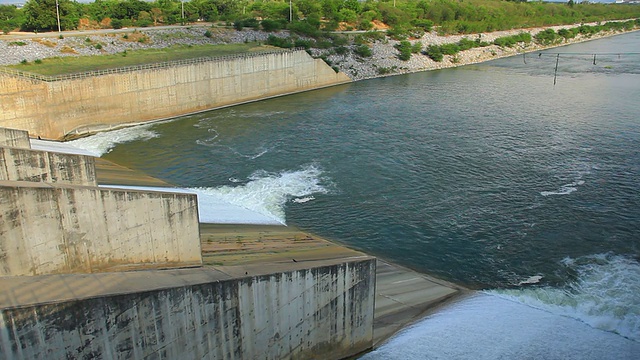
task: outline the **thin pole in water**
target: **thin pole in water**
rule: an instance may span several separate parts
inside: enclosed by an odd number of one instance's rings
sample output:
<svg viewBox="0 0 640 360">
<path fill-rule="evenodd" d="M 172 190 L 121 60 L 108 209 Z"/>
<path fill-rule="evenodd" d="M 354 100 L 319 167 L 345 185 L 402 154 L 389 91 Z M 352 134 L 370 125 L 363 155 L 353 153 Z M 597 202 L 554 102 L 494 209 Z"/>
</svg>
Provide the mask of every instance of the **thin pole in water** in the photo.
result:
<svg viewBox="0 0 640 360">
<path fill-rule="evenodd" d="M 555 69 L 554 74 L 554 87 L 556 84 L 557 74 L 559 59 L 560 54 L 557 54 Z"/>
</svg>

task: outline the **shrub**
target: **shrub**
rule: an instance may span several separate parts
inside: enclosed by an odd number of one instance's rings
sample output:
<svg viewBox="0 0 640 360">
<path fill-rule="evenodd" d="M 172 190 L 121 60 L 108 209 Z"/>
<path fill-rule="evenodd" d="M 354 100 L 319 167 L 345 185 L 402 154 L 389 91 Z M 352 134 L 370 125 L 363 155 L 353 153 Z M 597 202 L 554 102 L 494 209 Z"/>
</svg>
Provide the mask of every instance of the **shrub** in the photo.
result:
<svg viewBox="0 0 640 360">
<path fill-rule="evenodd" d="M 38 59 L 34 60 L 34 63 L 37 64 L 41 64 L 42 62 L 42 60 L 41 59 Z"/>
<path fill-rule="evenodd" d="M 339 46 L 335 48 L 335 53 L 339 55 L 343 55 L 347 53 L 348 52 L 348 48 L 344 46 Z"/>
<path fill-rule="evenodd" d="M 422 50 L 422 43 L 420 42 L 416 42 L 412 45 L 411 50 L 411 52 L 415 54 L 417 54 L 421 52 Z"/>
<path fill-rule="evenodd" d="M 297 47 L 301 47 L 305 49 L 310 49 L 312 45 L 312 41 L 310 40 L 300 39 L 296 39 L 294 42 L 294 46 Z"/>
<path fill-rule="evenodd" d="M 454 43 L 449 43 L 451 44 L 444 44 L 440 46 L 440 50 L 443 55 L 453 55 L 457 54 L 460 50 L 460 49 L 458 45 Z"/>
<path fill-rule="evenodd" d="M 294 33 L 315 38 L 319 37 L 321 33 L 319 29 L 313 26 L 307 21 L 297 21 L 292 23 L 288 25 L 289 30 Z"/>
<path fill-rule="evenodd" d="M 204 34 L 205 37 L 210 38 L 212 37 L 212 34 L 210 30 L 206 30 Z"/>
<path fill-rule="evenodd" d="M 270 45 L 283 48 L 291 48 L 294 46 L 292 40 L 289 38 L 281 38 L 270 34 L 267 40 L 267 44 Z"/>
<path fill-rule="evenodd" d="M 410 23 L 415 27 L 420 28 L 424 30 L 425 32 L 429 32 L 431 31 L 434 24 L 433 21 L 426 19 L 415 19 Z"/>
<path fill-rule="evenodd" d="M 27 43 L 22 41 L 14 41 L 9 43 L 10 46 L 23 46 L 27 45 Z"/>
<path fill-rule="evenodd" d="M 548 45 L 552 44 L 556 41 L 558 36 L 554 30 L 552 29 L 547 29 L 543 31 L 542 31 L 537 34 L 536 34 L 535 38 L 537 42 L 543 45 Z M 582 28 L 583 26 L 579 27 Z"/>
<path fill-rule="evenodd" d="M 348 44 L 348 40 L 346 37 L 337 35 L 336 36 L 332 36 L 331 38 L 333 42 L 334 46 L 343 46 Z"/>
<path fill-rule="evenodd" d="M 264 31 L 270 32 L 275 31 L 277 31 L 285 28 L 287 24 L 282 21 L 272 20 L 268 19 L 264 19 L 260 23 Z"/>
<path fill-rule="evenodd" d="M 122 21 L 119 19 L 111 19 L 111 27 L 114 29 L 121 29 L 122 27 Z"/>
<path fill-rule="evenodd" d="M 20 61 L 20 64 L 25 65 L 29 64 L 27 63 L 29 62 L 25 59 L 24 59 Z"/>
<path fill-rule="evenodd" d="M 444 56 L 439 46 L 435 45 L 430 45 L 424 53 L 426 55 L 433 60 L 437 62 L 439 62 L 443 61 Z"/>
<path fill-rule="evenodd" d="M 372 55 L 372 51 L 370 47 L 364 44 L 361 44 L 354 49 L 354 53 L 359 56 L 362 57 L 371 57 Z"/>
<path fill-rule="evenodd" d="M 407 61 L 411 58 L 412 50 L 412 46 L 410 42 L 405 40 L 394 46 L 396 47 L 396 48 L 399 52 L 398 58 L 403 61 Z"/>
<path fill-rule="evenodd" d="M 99 43 L 98 43 L 94 45 L 95 49 L 100 50 L 102 49 L 102 45 Z"/>
<path fill-rule="evenodd" d="M 64 37 L 61 33 L 58 37 L 60 39 L 64 39 Z"/>
</svg>

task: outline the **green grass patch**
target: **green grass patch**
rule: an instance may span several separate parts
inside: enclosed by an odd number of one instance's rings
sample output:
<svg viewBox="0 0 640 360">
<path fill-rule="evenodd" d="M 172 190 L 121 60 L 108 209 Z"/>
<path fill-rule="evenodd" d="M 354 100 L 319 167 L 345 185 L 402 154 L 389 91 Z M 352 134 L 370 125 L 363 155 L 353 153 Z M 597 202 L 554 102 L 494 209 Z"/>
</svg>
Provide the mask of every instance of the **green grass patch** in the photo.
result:
<svg viewBox="0 0 640 360">
<path fill-rule="evenodd" d="M 273 47 L 262 46 L 257 43 L 241 43 L 237 44 L 184 46 L 177 46 L 161 49 L 129 50 L 123 53 L 93 56 L 69 57 L 60 57 L 44 59 L 38 64 L 32 63 L 8 66 L 8 67 L 44 75 L 50 76 L 116 68 L 139 65 L 189 59 L 249 53 L 273 51 Z"/>
</svg>

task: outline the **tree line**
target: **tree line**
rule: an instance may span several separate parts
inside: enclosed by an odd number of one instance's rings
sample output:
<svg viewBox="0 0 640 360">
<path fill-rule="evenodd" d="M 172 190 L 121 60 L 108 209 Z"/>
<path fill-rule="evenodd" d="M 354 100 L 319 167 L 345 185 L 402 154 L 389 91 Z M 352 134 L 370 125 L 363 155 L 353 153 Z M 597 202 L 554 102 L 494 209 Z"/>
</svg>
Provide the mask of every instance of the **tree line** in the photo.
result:
<svg viewBox="0 0 640 360">
<path fill-rule="evenodd" d="M 82 3 L 70 0 L 57 0 L 61 30 L 133 27 L 142 27 L 203 21 L 208 22 L 222 22 L 240 29 L 245 27 L 260 28 L 269 31 L 285 29 L 312 36 L 322 31 L 345 30 L 371 30 L 376 22 L 389 27 L 390 34 L 400 37 L 418 35 L 435 27 L 443 34 L 466 33 L 477 33 L 509 29 L 626 19 L 640 17 L 640 7 L 620 4 L 583 3 L 556 3 L 486 0 L 244 0 L 156 0 L 152 1 L 132 0 L 96 0 L 90 3 Z M 50 31 L 58 29 L 58 18 L 56 12 L 56 0 L 28 0 L 23 8 L 19 9 L 13 5 L 0 5 L 0 30 L 7 32 L 19 29 L 25 31 Z"/>
</svg>

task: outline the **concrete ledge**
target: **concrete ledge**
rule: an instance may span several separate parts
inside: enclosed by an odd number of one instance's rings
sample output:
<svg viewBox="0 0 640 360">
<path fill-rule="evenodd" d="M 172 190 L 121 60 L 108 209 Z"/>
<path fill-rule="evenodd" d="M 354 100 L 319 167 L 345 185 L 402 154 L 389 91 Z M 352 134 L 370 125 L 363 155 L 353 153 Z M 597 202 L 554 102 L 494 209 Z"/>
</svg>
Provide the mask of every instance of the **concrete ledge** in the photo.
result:
<svg viewBox="0 0 640 360">
<path fill-rule="evenodd" d="M 92 186 L 97 186 L 94 157 L 66 154 L 26 149 L 0 147 L 0 180 L 44 182 L 81 185 Z"/>
<path fill-rule="evenodd" d="M 202 263 L 198 224 L 197 200 L 195 195 L 164 192 L 153 192 L 107 189 L 84 186 L 23 182 L 0 181 L 0 234 L 0 276 L 39 275 L 56 273 L 118 271 L 135 269 L 198 266 Z"/>
<path fill-rule="evenodd" d="M 343 358 L 362 352 L 372 346 L 375 269 L 375 258 L 264 275 L 233 278 L 211 268 L 158 271 L 119 274 L 64 275 L 0 278 L 0 286 L 12 295 L 2 297 L 3 306 L 0 312 L 0 348 L 5 358 L 20 359 L 84 358 L 99 354 L 105 358 L 144 359 L 148 358 L 187 359 L 219 358 L 267 359 L 296 358 Z M 67 288 L 84 293 L 76 297 L 66 294 Z M 28 302 L 34 290 L 39 298 L 38 303 Z M 39 289 L 38 284 L 46 285 L 52 292 Z"/>
<path fill-rule="evenodd" d="M 27 131 L 23 130 L 4 128 L 0 127 L 0 147 L 12 147 L 17 148 L 30 149 L 29 135 Z"/>
</svg>

